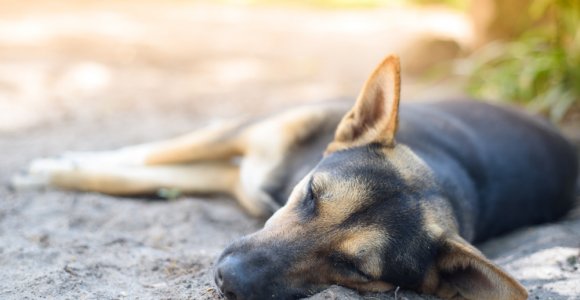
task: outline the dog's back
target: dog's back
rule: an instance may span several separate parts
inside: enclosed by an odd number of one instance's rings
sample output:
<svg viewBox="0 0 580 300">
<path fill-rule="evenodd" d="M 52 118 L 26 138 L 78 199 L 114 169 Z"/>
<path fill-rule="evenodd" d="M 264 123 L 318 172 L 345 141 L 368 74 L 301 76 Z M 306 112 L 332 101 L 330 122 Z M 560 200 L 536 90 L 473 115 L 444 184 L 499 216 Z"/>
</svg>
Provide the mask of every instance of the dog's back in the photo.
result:
<svg viewBox="0 0 580 300">
<path fill-rule="evenodd" d="M 408 103 L 402 104 L 398 142 L 408 146 L 430 166 L 454 205 L 463 236 L 470 240 L 480 241 L 523 226 L 551 221 L 560 217 L 573 206 L 574 190 L 578 166 L 575 149 L 547 122 L 512 109 L 471 100 L 448 100 L 431 102 Z M 280 205 L 284 204 L 294 187 L 318 162 L 340 119 L 341 112 L 337 112 L 327 119 L 325 128 L 297 143 L 284 162 L 274 172 L 264 188 Z"/>
<path fill-rule="evenodd" d="M 464 236 L 479 241 L 525 225 L 547 222 L 560 217 L 572 207 L 578 166 L 575 150 L 554 128 L 542 120 L 508 108 L 495 106 L 474 101 L 445 101 L 430 103 L 410 105 L 402 108 L 399 141 L 408 145 L 429 164 L 448 193 L 455 210 L 463 210 L 455 215 L 462 217 Z M 470 224 L 475 224 L 475 228 L 471 228 Z"/>
</svg>

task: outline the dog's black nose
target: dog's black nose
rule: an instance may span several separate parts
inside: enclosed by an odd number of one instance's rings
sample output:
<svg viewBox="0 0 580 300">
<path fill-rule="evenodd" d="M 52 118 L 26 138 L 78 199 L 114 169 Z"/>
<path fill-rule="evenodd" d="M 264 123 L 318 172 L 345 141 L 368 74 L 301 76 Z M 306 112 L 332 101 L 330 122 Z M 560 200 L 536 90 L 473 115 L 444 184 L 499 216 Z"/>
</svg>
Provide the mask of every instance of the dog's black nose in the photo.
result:
<svg viewBox="0 0 580 300">
<path fill-rule="evenodd" d="M 245 276 L 242 264 L 240 260 L 231 256 L 227 256 L 217 265 L 215 272 L 215 280 L 216 284 L 226 298 L 230 300 L 244 300 L 249 291 L 247 291 L 248 287 L 244 282 Z"/>
<path fill-rule="evenodd" d="M 290 288 L 291 278 L 286 277 L 284 270 L 289 268 L 284 257 L 276 256 L 282 251 L 277 248 L 266 247 L 264 244 L 258 246 L 254 243 L 249 243 L 250 240 L 241 240 L 241 241 L 228 247 L 221 256 L 216 264 L 214 271 L 214 279 L 217 286 L 223 295 L 230 300 L 258 300 L 269 299 L 290 300 L 297 299 L 299 295 L 303 295 L 298 289 Z"/>
</svg>

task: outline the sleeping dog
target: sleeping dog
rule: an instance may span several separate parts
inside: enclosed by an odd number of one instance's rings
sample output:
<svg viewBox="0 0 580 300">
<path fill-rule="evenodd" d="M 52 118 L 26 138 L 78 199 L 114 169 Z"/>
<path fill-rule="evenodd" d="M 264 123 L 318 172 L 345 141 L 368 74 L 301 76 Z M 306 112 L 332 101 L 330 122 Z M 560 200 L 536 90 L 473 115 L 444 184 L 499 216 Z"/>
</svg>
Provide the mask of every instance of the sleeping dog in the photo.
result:
<svg viewBox="0 0 580 300">
<path fill-rule="evenodd" d="M 164 189 L 196 194 L 229 193 L 253 216 L 270 216 L 263 229 L 231 244 L 220 257 L 215 268 L 215 282 L 227 299 L 297 299 L 312 294 L 334 283 L 360 291 L 384 292 L 398 286 L 447 299 L 527 299 L 527 292 L 523 286 L 479 252 L 472 244 L 517 228 L 554 220 L 565 214 L 573 205 L 578 165 L 575 149 L 548 123 L 515 110 L 467 100 L 400 104 L 400 65 L 397 56 L 388 56 L 371 74 L 352 108 L 334 103 L 306 106 L 259 119 L 230 121 L 170 140 L 96 153 L 69 153 L 57 159 L 42 159 L 32 162 L 26 173 L 14 178 L 17 187 L 45 185 L 117 195 L 155 194 Z"/>
</svg>

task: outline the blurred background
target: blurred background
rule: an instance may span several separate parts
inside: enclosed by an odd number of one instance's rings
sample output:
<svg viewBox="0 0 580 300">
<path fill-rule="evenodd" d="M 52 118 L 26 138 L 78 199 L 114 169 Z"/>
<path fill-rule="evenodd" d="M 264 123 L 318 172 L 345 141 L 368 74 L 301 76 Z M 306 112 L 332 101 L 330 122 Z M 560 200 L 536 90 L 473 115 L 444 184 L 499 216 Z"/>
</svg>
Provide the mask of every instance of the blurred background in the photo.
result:
<svg viewBox="0 0 580 300">
<path fill-rule="evenodd" d="M 243 114 L 262 114 L 310 102 L 341 99 L 353 101 L 367 76 L 387 53 L 399 53 L 403 66 L 403 101 L 469 96 L 520 106 L 553 120 L 580 146 L 580 0 L 229 0 L 211 1 L 181 0 L 0 0 L 0 223 L 0 299 L 48 298 L 65 299 L 220 299 L 213 283 L 212 264 L 230 241 L 261 228 L 262 223 L 245 215 L 232 199 L 185 197 L 184 201 L 147 201 L 111 197 L 97 194 L 56 191 L 12 191 L 6 182 L 35 158 L 57 156 L 68 150 L 103 150 L 170 137 L 190 131 L 206 123 Z M 489 257 L 523 282 L 533 299 L 576 299 L 580 291 L 579 255 L 580 225 L 578 213 L 568 221 L 537 227 L 489 243 L 481 248 Z M 398 299 L 392 294 L 364 297 L 347 290 L 334 288 L 311 299 Z M 398 293 L 404 299 L 431 299 L 406 291 Z"/>
<path fill-rule="evenodd" d="M 0 134 L 15 134 L 46 127 L 91 126 L 122 122 L 131 126 L 174 126 L 176 132 L 188 130 L 199 122 L 242 114 L 257 114 L 309 102 L 333 99 L 354 99 L 366 77 L 383 56 L 391 52 L 401 55 L 403 66 L 403 96 L 405 101 L 467 95 L 521 105 L 559 123 L 573 138 L 578 139 L 580 81 L 580 2 L 575 0 L 363 0 L 215 0 L 144 0 L 18 1 L 0 0 Z"/>
</svg>

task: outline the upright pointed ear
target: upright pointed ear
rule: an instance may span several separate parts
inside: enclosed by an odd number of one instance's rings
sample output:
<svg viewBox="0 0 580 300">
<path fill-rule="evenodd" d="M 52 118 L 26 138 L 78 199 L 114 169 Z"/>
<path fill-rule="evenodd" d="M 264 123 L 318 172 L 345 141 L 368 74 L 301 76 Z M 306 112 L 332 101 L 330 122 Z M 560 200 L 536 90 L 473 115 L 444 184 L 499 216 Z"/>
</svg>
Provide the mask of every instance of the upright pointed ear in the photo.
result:
<svg viewBox="0 0 580 300">
<path fill-rule="evenodd" d="M 397 128 L 399 103 L 400 97 L 400 62 L 398 57 L 394 55 L 389 55 L 382 61 L 367 80 L 362 89 L 353 108 L 344 116 L 337 128 L 334 141 L 327 146 L 326 154 L 345 149 L 372 143 L 379 143 L 389 146 L 394 145 L 394 139 Z"/>
<path fill-rule="evenodd" d="M 436 293 L 439 297 L 446 299 L 463 299 L 496 300 L 506 299 L 515 300 L 524 300 L 528 298 L 527 291 L 522 285 L 509 275 L 483 256 L 477 249 L 457 235 L 447 238 L 444 242 L 437 264 L 439 279 L 439 286 Z"/>
</svg>

